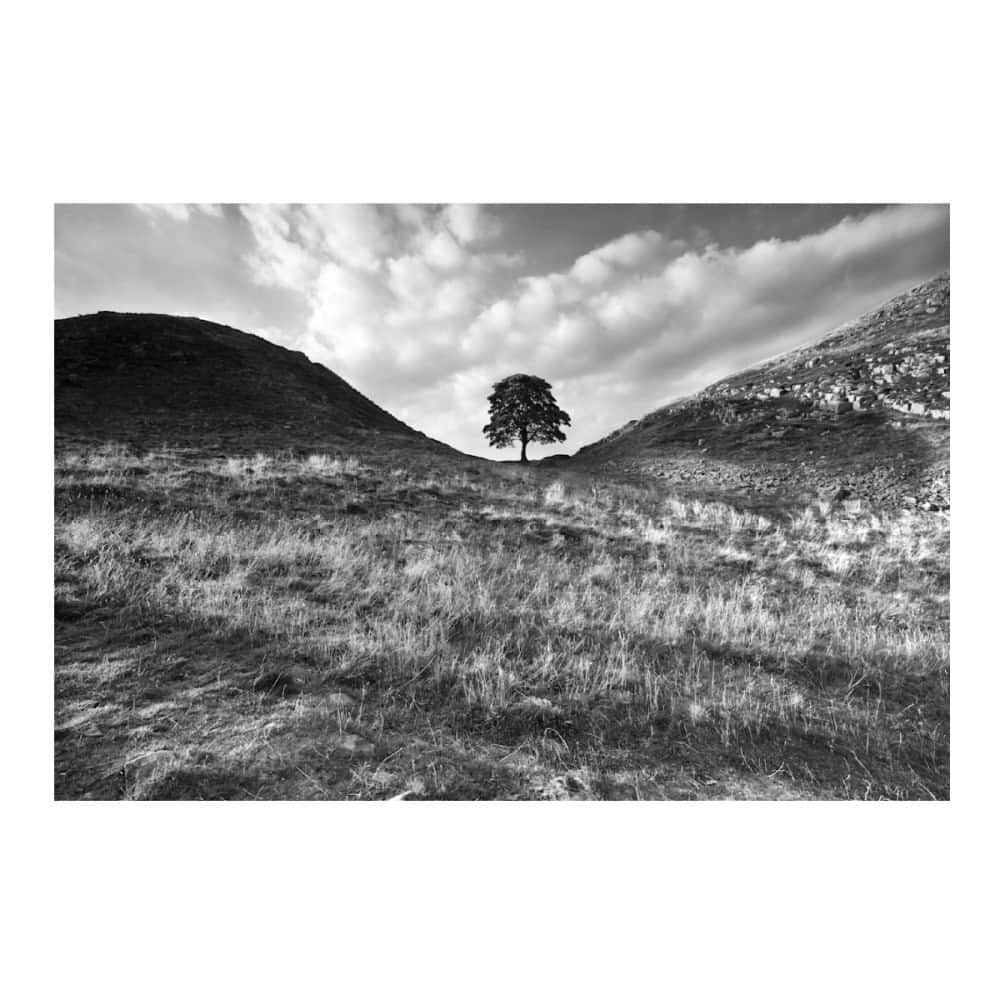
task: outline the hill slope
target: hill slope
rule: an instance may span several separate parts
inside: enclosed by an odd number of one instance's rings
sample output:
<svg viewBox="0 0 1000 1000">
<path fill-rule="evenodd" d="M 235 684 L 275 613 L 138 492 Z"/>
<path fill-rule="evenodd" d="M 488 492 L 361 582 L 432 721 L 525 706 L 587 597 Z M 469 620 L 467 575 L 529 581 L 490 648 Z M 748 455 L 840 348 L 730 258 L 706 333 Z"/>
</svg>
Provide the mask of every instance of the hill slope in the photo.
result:
<svg viewBox="0 0 1000 1000">
<path fill-rule="evenodd" d="M 599 486 L 538 464 L 456 463 L 445 457 L 407 463 L 374 448 L 361 455 L 261 455 L 245 461 L 187 450 L 82 447 L 57 454 L 55 508 L 55 797 L 61 799 L 438 799 L 947 798 L 950 790 L 948 519 L 918 513 L 774 517 L 607 480 Z"/>
<path fill-rule="evenodd" d="M 714 384 L 696 395 L 659 409 L 580 450 L 574 458 L 578 464 L 656 475 L 678 485 L 723 492 L 803 498 L 840 494 L 886 506 L 921 506 L 928 510 L 949 508 L 950 338 L 950 278 L 945 274 L 912 289 L 807 347 L 790 352 Z"/>
<path fill-rule="evenodd" d="M 372 402 L 337 375 L 300 353 L 283 348 L 255 335 L 201 319 L 166 315 L 103 312 L 55 321 L 55 422 L 57 434 L 127 437 L 264 434 L 276 438 L 339 436 L 362 430 L 427 440 L 423 436 Z"/>
</svg>

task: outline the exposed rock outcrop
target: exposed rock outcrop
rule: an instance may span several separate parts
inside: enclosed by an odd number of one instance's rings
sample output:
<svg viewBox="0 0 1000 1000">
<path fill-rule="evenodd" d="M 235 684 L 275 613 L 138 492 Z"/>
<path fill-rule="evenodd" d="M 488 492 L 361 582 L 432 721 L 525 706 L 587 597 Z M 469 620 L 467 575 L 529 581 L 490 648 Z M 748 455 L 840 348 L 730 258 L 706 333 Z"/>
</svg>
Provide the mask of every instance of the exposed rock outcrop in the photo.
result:
<svg viewBox="0 0 1000 1000">
<path fill-rule="evenodd" d="M 575 462 L 660 478 L 682 488 L 731 491 L 736 495 L 821 496 L 824 491 L 849 488 L 853 497 L 883 507 L 909 506 L 941 511 L 949 508 L 950 338 L 950 279 L 946 273 L 920 285 L 805 348 L 799 349 L 727 378 L 694 395 L 635 420 L 575 455 Z"/>
</svg>

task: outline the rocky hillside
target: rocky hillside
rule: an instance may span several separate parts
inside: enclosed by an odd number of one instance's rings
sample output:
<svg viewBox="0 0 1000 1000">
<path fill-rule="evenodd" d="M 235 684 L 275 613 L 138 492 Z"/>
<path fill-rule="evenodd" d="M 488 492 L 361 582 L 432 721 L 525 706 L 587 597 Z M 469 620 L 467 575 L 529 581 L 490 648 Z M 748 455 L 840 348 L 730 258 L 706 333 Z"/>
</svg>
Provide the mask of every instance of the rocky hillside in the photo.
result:
<svg viewBox="0 0 1000 1000">
<path fill-rule="evenodd" d="M 577 463 L 666 478 L 678 486 L 728 491 L 742 496 L 831 497 L 888 507 L 915 506 L 936 511 L 949 508 L 950 340 L 950 287 L 948 273 L 916 287 L 824 337 L 814 345 L 788 353 L 716 383 L 696 395 L 667 406 L 629 424 L 576 454 Z"/>
<path fill-rule="evenodd" d="M 808 407 L 813 405 L 836 413 L 882 408 L 940 419 L 950 418 L 950 374 L 949 275 L 943 275 L 914 289 L 829 335 L 815 346 L 786 355 L 706 389 L 699 398 L 755 400 L 789 397 Z"/>
<path fill-rule="evenodd" d="M 93 436 L 135 440 L 213 436 L 223 438 L 245 437 L 269 443 L 368 432 L 426 440 L 423 436 L 372 402 L 336 374 L 300 353 L 283 348 L 257 336 L 201 319 L 163 315 L 103 312 L 55 321 L 55 424 L 57 436 Z"/>
</svg>

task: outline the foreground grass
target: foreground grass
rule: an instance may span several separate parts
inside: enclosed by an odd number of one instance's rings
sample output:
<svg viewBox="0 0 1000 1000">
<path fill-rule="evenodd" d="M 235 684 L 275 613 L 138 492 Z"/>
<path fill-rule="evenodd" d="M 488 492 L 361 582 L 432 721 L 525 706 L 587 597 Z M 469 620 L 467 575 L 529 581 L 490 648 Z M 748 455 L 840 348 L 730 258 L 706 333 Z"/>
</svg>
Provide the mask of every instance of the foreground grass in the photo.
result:
<svg viewBox="0 0 1000 1000">
<path fill-rule="evenodd" d="M 721 504 L 672 497 L 664 489 L 593 480 L 571 472 L 470 463 L 434 464 L 319 453 L 223 457 L 186 452 L 139 454 L 109 447 L 60 451 L 56 477 L 56 796 L 109 798 L 942 798 L 949 790 L 948 521 L 935 515 L 847 514 L 803 508 L 768 518 Z"/>
</svg>

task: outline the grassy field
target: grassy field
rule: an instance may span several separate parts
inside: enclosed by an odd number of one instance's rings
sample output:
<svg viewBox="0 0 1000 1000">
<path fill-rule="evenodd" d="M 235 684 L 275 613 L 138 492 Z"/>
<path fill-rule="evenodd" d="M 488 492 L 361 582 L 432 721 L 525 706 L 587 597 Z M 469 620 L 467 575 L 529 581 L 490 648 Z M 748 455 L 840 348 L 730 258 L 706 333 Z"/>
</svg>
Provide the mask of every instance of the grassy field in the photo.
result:
<svg viewBox="0 0 1000 1000">
<path fill-rule="evenodd" d="M 55 793 L 57 798 L 617 799 L 788 798 L 947 798 L 949 794 L 949 520 L 940 514 L 851 512 L 813 505 L 766 515 L 670 493 L 669 484 L 599 480 L 569 469 L 330 451 L 225 456 L 205 450 L 137 452 L 118 446 L 59 446 L 56 457 L 55 594 Z"/>
</svg>

